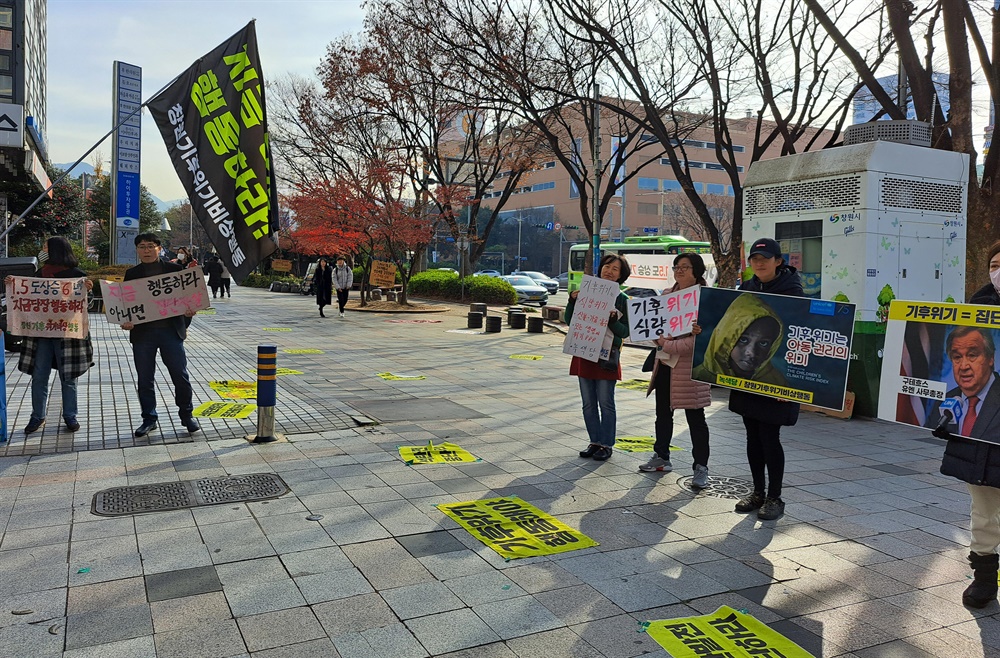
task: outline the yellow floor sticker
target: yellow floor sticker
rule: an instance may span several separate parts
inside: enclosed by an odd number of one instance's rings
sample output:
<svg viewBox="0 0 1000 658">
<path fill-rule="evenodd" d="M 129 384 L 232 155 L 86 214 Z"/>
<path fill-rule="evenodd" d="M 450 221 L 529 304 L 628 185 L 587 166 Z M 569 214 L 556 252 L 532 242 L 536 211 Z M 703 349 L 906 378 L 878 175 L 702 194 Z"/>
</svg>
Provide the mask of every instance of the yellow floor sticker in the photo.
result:
<svg viewBox="0 0 1000 658">
<path fill-rule="evenodd" d="M 280 376 L 283 375 L 298 375 L 305 374 L 301 371 L 292 369 L 284 368 L 276 368 L 276 375 Z M 256 374 L 258 369 L 252 367 L 249 372 Z"/>
<path fill-rule="evenodd" d="M 274 327 L 266 327 L 262 329 L 265 331 L 280 332 L 290 332 L 294 330 L 292 328 Z"/>
<path fill-rule="evenodd" d="M 618 382 L 616 386 L 619 387 L 632 390 L 639 390 L 643 391 L 647 390 L 649 384 L 648 380 L 638 379 L 632 379 L 628 380 L 623 380 Z"/>
<path fill-rule="evenodd" d="M 655 438 L 651 436 L 633 436 L 629 437 L 616 437 L 614 448 L 620 450 L 627 452 L 653 452 L 654 448 Z M 683 448 L 671 444 L 670 451 L 681 451 Z"/>
<path fill-rule="evenodd" d="M 199 417 L 221 418 L 226 419 L 230 418 L 241 419 L 250 417 L 256 410 L 258 406 L 251 404 L 230 403 L 222 402 L 207 402 L 200 405 L 194 409 L 193 415 Z"/>
<path fill-rule="evenodd" d="M 382 373 L 376 373 L 376 375 L 384 380 L 388 380 L 392 381 L 399 380 L 423 380 L 427 378 L 422 375 L 396 375 L 390 372 L 386 372 Z"/>
<path fill-rule="evenodd" d="M 646 633 L 675 658 L 699 658 L 710 655 L 727 656 L 734 658 L 751 658 L 763 656 L 782 656 L 786 658 L 814 658 L 814 656 L 781 634 L 749 615 L 726 606 L 721 606 L 713 614 L 647 622 L 643 626 Z"/>
<path fill-rule="evenodd" d="M 469 533 L 508 560 L 513 559 L 566 552 L 598 545 L 597 542 L 546 513 L 515 496 L 437 505 L 439 509 L 464 527 Z"/>
<path fill-rule="evenodd" d="M 297 348 L 295 349 L 284 349 L 282 353 L 291 354 L 325 354 L 324 350 L 312 348 Z"/>
<path fill-rule="evenodd" d="M 423 464 L 469 462 L 482 461 L 457 445 L 447 442 L 436 444 L 430 442 L 425 446 L 398 446 L 400 456 L 408 465 Z"/>
<path fill-rule="evenodd" d="M 211 381 L 208 385 L 223 398 L 234 399 L 256 399 L 257 393 L 257 387 L 256 382 L 252 382 L 229 380 Z"/>
<path fill-rule="evenodd" d="M 204 309 L 197 311 L 197 314 L 204 315 L 212 315 L 217 314 L 216 310 L 212 308 L 208 309 Z"/>
<path fill-rule="evenodd" d="M 544 357 L 540 355 L 513 354 L 509 356 L 509 359 L 524 360 L 540 360 Z"/>
</svg>

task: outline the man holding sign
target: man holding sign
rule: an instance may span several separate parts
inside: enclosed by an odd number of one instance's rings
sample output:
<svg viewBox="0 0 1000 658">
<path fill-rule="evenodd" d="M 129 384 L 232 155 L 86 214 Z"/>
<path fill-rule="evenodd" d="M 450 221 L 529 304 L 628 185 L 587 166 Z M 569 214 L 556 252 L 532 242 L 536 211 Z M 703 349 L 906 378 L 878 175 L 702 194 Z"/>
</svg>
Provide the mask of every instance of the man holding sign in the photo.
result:
<svg viewBox="0 0 1000 658">
<path fill-rule="evenodd" d="M 182 315 L 139 322 L 127 321 L 122 323 L 122 328 L 129 331 L 137 374 L 137 385 L 142 417 L 142 422 L 133 434 L 137 437 L 145 436 L 157 427 L 156 397 L 154 383 L 156 356 L 158 352 L 171 378 L 175 392 L 175 399 L 181 422 L 190 433 L 199 432 L 200 426 L 193 418 L 193 393 L 186 367 L 186 355 L 183 342 L 186 338 L 187 328 L 197 311 L 191 308 Z M 185 270 L 180 265 L 163 261 L 159 257 L 161 243 L 158 237 L 151 233 L 141 233 L 134 239 L 140 263 L 126 271 L 124 281 L 148 278 Z"/>
</svg>

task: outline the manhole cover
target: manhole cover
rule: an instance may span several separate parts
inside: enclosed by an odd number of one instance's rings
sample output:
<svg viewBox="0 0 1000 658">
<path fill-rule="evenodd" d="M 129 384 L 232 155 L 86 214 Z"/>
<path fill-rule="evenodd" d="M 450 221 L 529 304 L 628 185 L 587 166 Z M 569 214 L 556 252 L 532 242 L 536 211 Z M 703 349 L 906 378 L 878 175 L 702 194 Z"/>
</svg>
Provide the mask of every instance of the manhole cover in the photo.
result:
<svg viewBox="0 0 1000 658">
<path fill-rule="evenodd" d="M 732 499 L 740 499 L 752 493 L 753 489 L 752 481 L 750 482 L 735 478 L 718 476 L 709 476 L 707 488 L 700 490 L 692 489 L 691 484 L 692 476 L 687 476 L 679 479 L 677 483 L 681 486 L 689 490 L 698 491 L 707 495 L 721 498 Z"/>
<path fill-rule="evenodd" d="M 237 476 L 192 480 L 126 487 L 118 487 L 100 491 L 95 494 L 92 503 L 92 514 L 110 516 L 128 515 L 145 512 L 174 510 L 198 506 L 228 503 L 239 501 L 251 501 L 275 498 L 288 493 L 288 487 L 280 477 L 274 474 L 249 474 Z"/>
</svg>

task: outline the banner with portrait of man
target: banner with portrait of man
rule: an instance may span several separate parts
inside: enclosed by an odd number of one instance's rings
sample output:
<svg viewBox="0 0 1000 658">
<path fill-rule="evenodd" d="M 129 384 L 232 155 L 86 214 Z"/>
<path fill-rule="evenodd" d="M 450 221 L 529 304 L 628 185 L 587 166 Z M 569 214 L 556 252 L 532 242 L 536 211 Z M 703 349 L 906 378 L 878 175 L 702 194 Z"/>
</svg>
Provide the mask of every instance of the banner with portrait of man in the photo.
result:
<svg viewBox="0 0 1000 658">
<path fill-rule="evenodd" d="M 892 302 L 889 312 L 880 385 L 878 418 L 933 430 L 945 430 L 952 435 L 1000 444 L 1000 393 L 995 354 L 1000 338 L 1000 307 L 937 302 L 896 301 Z"/>
<path fill-rule="evenodd" d="M 841 411 L 844 405 L 855 313 L 854 304 L 815 299 L 715 288 L 702 288 L 698 314 L 698 324 L 702 331 L 696 338 L 693 361 L 692 379 L 765 396 Z"/>
</svg>

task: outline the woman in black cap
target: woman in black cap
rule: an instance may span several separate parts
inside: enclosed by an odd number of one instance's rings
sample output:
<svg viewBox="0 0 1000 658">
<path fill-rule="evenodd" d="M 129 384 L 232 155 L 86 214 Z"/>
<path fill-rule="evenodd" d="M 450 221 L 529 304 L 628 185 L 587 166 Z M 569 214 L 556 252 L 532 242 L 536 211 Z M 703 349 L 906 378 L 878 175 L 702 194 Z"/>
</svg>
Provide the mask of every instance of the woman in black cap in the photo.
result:
<svg viewBox="0 0 1000 658">
<path fill-rule="evenodd" d="M 754 491 L 736 503 L 735 511 L 745 513 L 756 511 L 759 519 L 772 520 L 782 516 L 785 507 L 781 494 L 785 459 L 780 440 L 780 426 L 793 426 L 797 421 L 800 405 L 796 403 L 732 389 L 728 409 L 742 416 L 747 433 L 747 454 L 753 480 Z M 762 238 L 753 242 L 749 251 L 748 261 L 754 275 L 740 286 L 740 290 L 792 296 L 803 296 L 801 281 L 795 268 L 784 262 L 779 244 L 771 238 Z M 769 480 L 765 490 L 765 470 Z"/>
</svg>

